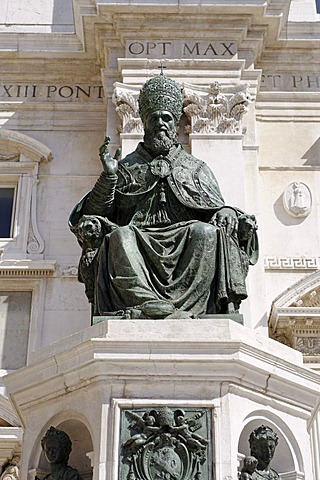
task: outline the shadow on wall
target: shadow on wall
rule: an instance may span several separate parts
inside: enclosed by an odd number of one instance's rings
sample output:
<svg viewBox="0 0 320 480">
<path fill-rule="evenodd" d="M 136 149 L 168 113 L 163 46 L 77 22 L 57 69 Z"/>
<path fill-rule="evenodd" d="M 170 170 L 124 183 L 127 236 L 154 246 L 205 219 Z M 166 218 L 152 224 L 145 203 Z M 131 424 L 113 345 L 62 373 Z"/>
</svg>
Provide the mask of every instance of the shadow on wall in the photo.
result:
<svg viewBox="0 0 320 480">
<path fill-rule="evenodd" d="M 274 213 L 277 218 L 283 225 L 288 226 L 295 226 L 300 224 L 307 218 L 305 217 L 293 217 L 288 214 L 285 210 L 283 203 L 283 198 L 282 194 L 281 194 L 276 201 L 273 206 Z"/>
<path fill-rule="evenodd" d="M 320 166 L 320 139 L 319 137 L 316 141 L 307 152 L 303 155 L 302 160 L 306 160 L 304 164 L 304 165 L 309 166 Z M 320 0 L 318 0 L 318 4 L 320 5 Z"/>
<path fill-rule="evenodd" d="M 53 0 L 53 4 L 52 27 L 52 33 L 74 33 L 75 31 L 74 25 L 73 4 L 72 0 Z"/>
</svg>

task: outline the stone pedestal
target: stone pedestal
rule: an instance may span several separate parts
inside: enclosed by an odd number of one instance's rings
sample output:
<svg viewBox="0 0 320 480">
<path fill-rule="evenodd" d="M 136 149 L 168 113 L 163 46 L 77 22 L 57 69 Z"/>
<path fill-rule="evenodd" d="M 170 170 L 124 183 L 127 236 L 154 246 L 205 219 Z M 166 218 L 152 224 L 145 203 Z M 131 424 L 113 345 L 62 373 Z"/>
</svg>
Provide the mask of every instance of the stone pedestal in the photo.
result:
<svg viewBox="0 0 320 480">
<path fill-rule="evenodd" d="M 253 429 L 262 424 L 270 426 L 280 437 L 272 467 L 282 474 L 282 478 L 316 480 L 312 472 L 312 455 L 310 441 L 319 395 L 319 374 L 303 367 L 301 354 L 229 319 L 212 318 L 177 320 L 124 320 L 112 318 L 84 330 L 34 353 L 30 365 L 7 376 L 5 382 L 10 396 L 25 428 L 21 473 L 21 478 L 32 480 L 35 474 L 46 471 L 39 441 L 47 428 L 53 425 L 68 432 L 73 442 L 73 455 L 69 462 L 78 468 L 85 478 L 96 480 L 118 480 L 122 437 L 120 421 L 123 410 L 145 411 L 158 410 L 165 406 L 186 411 L 204 409 L 211 420 L 210 439 L 206 454 L 211 480 L 236 479 L 240 458 L 249 453 L 248 436 Z M 92 478 L 90 461 L 93 467 Z"/>
</svg>

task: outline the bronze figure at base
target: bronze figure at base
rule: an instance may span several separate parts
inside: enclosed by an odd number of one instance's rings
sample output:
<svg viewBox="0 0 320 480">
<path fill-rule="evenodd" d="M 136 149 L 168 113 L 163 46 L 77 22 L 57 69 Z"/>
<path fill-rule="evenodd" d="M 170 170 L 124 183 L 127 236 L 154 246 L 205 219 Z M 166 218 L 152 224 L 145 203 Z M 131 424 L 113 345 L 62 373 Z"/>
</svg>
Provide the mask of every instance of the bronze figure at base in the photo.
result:
<svg viewBox="0 0 320 480">
<path fill-rule="evenodd" d="M 72 446 L 70 438 L 66 433 L 52 426 L 47 431 L 41 441 L 41 445 L 50 466 L 50 473 L 43 478 L 43 480 L 83 480 L 78 471 L 68 465 L 69 456 L 71 452 Z"/>
<path fill-rule="evenodd" d="M 250 435 L 249 440 L 251 456 L 245 457 L 244 461 L 244 465 L 241 471 L 240 480 L 279 480 L 279 474 L 269 466 L 273 458 L 278 441 L 278 436 L 270 427 L 262 425 L 254 430 Z"/>
</svg>

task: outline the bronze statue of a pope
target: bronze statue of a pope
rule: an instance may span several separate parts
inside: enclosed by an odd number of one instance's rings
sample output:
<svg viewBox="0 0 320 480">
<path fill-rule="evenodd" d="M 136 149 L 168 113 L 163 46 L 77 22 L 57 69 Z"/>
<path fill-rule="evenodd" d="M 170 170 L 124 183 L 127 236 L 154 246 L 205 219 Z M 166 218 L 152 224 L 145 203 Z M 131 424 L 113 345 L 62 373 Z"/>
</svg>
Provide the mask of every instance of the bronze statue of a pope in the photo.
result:
<svg viewBox="0 0 320 480">
<path fill-rule="evenodd" d="M 94 315 L 124 315 L 128 318 L 140 318 L 193 317 L 205 314 L 238 313 L 240 302 L 247 297 L 245 282 L 249 264 L 256 263 L 258 251 L 255 216 L 248 215 L 236 208 L 225 205 L 216 179 L 206 163 L 185 152 L 177 139 L 177 128 L 183 109 L 181 88 L 176 82 L 164 76 L 160 75 L 147 81 L 140 92 L 139 101 L 139 111 L 144 127 L 144 140 L 133 153 L 120 160 L 111 156 L 108 149 L 108 137 L 100 149 L 100 157 L 103 167 L 103 171 L 93 188 L 77 205 L 70 216 L 70 226 L 82 247 L 82 254 L 79 266 L 79 280 L 85 284 L 87 297 L 94 307 Z"/>
</svg>

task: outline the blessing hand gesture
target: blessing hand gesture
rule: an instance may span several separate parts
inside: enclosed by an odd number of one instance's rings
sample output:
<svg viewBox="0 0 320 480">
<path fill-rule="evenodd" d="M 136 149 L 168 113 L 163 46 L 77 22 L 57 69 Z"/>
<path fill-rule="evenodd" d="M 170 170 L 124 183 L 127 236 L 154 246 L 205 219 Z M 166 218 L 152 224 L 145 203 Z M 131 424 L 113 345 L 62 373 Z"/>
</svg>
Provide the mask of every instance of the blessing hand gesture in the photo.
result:
<svg viewBox="0 0 320 480">
<path fill-rule="evenodd" d="M 110 153 L 108 147 L 108 146 L 110 142 L 110 137 L 106 136 L 104 141 L 99 150 L 99 154 L 102 165 L 104 170 L 107 175 L 113 175 L 117 173 L 118 167 L 118 161 L 120 158 L 121 153 L 121 149 L 117 149 L 115 153 L 115 157 L 113 158 Z"/>
</svg>

